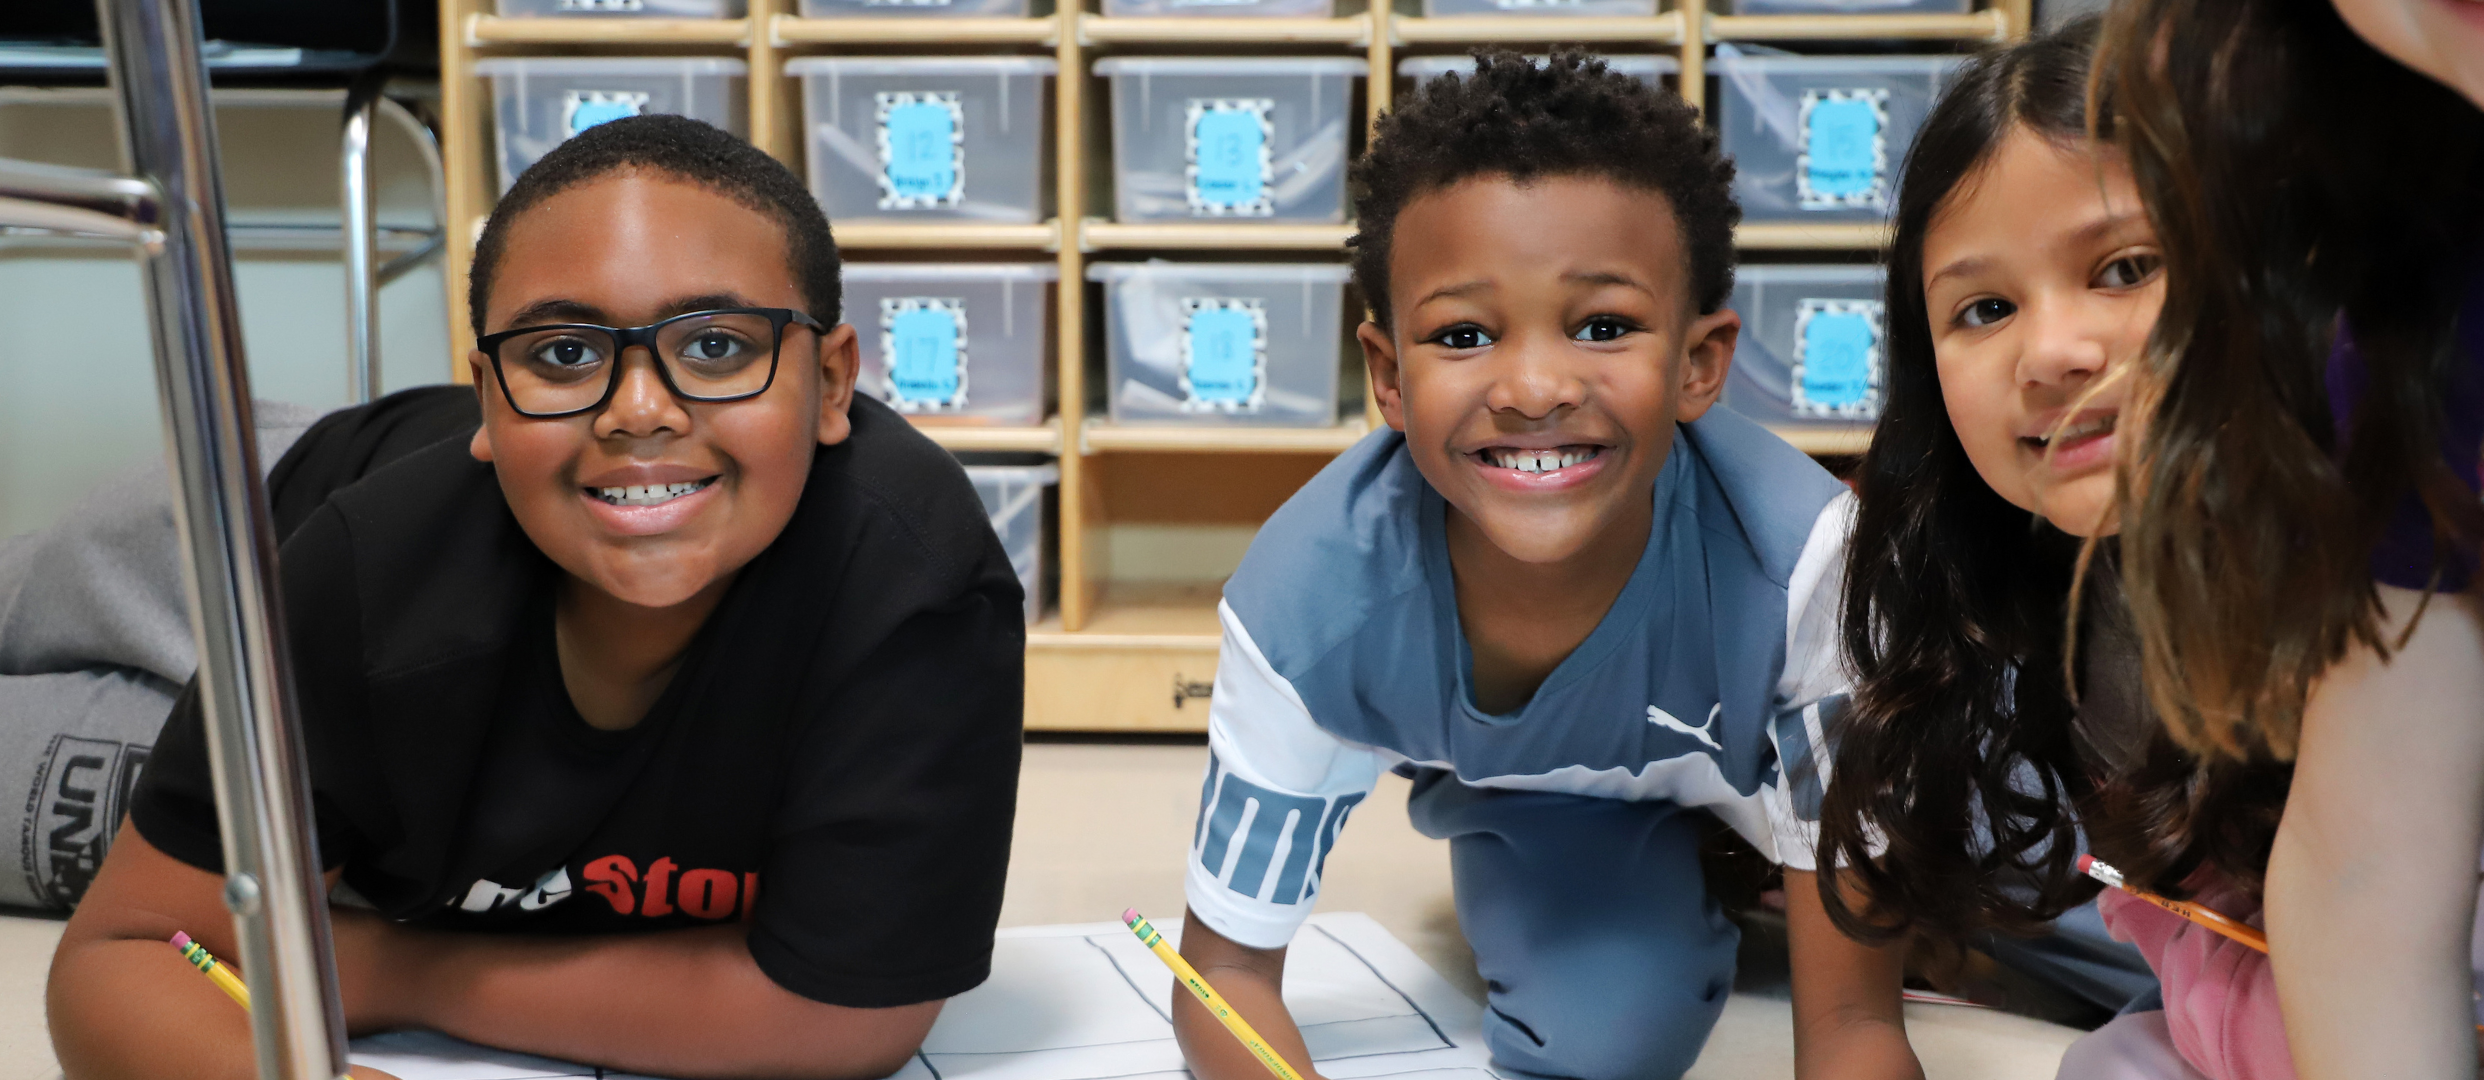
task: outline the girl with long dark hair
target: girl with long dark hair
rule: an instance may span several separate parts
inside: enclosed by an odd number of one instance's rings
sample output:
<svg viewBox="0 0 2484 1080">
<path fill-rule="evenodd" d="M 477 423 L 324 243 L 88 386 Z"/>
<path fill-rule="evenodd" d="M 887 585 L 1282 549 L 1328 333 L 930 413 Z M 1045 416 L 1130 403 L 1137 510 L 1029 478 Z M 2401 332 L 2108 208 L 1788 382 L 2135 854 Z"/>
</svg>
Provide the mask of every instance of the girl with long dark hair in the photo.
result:
<svg viewBox="0 0 2484 1080">
<path fill-rule="evenodd" d="M 1967 66 L 1926 120 L 1902 173 L 1887 267 L 1885 412 L 1862 467 L 1845 587 L 1844 647 L 1855 668 L 1855 698 L 1826 733 L 1836 747 L 1822 809 L 1818 865 L 1837 872 L 1788 876 L 1799 1068 L 1805 1076 L 1915 1076 L 1896 1007 L 1900 944 L 1912 933 L 1960 946 L 1989 936 L 2041 933 L 2097 895 L 2074 862 L 2089 845 L 2144 879 L 2197 883 L 2227 906 L 2244 908 L 2284 796 L 2284 769 L 2262 760 L 2203 768 L 2164 738 L 2141 693 L 2136 642 L 2120 597 L 2115 546 L 2116 450 L 2130 367 L 2147 340 L 2165 289 L 2155 237 L 2120 153 L 2091 135 L 2086 105 L 2092 21 L 1982 58 Z M 2166 979 L 2171 1012 L 2130 1013 L 2071 1049 L 2064 1077 L 2259 1077 L 2284 1061 L 2283 1037 L 2245 1039 L 2239 1059 L 2193 1045 L 2201 1011 L 2264 999 L 2269 974 L 2259 958 L 2217 954 L 2218 967 L 2186 962 Z M 2185 940 L 2187 962 L 2214 946 Z M 2256 1026 L 2274 1033 L 2273 1009 Z"/>
<path fill-rule="evenodd" d="M 2174 737 L 2209 761 L 2268 754 L 2297 761 L 2292 797 L 2266 866 L 2267 927 L 2295 1063 L 2304 1077 L 2475 1077 L 2477 1066 L 2471 949 L 2484 821 L 2484 627 L 2474 574 L 2484 518 L 2476 493 L 2484 427 L 2484 21 L 2469 0 L 2127 0 L 2114 10 L 2097 73 L 2164 249 L 2168 284 L 2162 317 L 2140 366 L 2130 413 L 2147 419 L 2124 471 L 2124 569 L 2153 702 Z"/>
</svg>

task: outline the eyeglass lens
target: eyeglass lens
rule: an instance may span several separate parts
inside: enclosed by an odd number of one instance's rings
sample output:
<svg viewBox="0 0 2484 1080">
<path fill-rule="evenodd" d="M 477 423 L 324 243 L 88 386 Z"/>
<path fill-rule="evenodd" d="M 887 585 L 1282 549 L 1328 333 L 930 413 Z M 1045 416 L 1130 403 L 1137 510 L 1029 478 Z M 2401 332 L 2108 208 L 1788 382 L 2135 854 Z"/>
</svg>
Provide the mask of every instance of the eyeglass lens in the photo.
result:
<svg viewBox="0 0 2484 1080">
<path fill-rule="evenodd" d="M 716 313 L 678 319 L 657 328 L 654 350 L 679 394 L 690 399 L 727 399 L 755 394 L 767 385 L 778 340 L 777 326 L 764 314 Z M 620 349 L 613 335 L 601 330 L 562 326 L 513 336 L 498 346 L 500 369 L 514 404 L 526 413 L 561 413 L 589 408 L 599 403 L 619 369 Z"/>
</svg>

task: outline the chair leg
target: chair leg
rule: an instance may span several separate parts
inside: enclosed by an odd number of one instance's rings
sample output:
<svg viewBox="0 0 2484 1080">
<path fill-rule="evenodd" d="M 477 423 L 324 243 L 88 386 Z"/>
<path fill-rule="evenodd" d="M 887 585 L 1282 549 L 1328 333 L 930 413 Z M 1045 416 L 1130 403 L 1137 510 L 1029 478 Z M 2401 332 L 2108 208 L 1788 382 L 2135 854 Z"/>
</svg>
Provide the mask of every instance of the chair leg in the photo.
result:
<svg viewBox="0 0 2484 1080">
<path fill-rule="evenodd" d="M 377 237 L 369 158 L 373 117 L 382 98 L 379 78 L 364 78 L 349 89 L 344 111 L 341 141 L 343 258 L 346 293 L 347 399 L 353 403 L 369 402 L 380 394 L 381 372 L 377 322 Z"/>
</svg>

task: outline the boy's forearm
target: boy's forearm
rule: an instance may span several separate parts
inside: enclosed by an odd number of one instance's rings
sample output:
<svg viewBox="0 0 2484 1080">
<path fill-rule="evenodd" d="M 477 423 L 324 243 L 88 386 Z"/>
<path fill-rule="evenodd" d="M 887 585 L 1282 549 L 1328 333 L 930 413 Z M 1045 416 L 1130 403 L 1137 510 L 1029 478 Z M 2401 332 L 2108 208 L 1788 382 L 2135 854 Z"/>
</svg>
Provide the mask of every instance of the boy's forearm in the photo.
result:
<svg viewBox="0 0 2484 1080">
<path fill-rule="evenodd" d="M 389 984 L 384 1009 L 403 1023 L 433 1028 L 469 1041 L 651 1074 L 693 1078 L 755 1076 L 864 1080 L 894 1073 L 917 1049 L 940 1009 L 940 1001 L 885 1009 L 846 1008 L 810 1001 L 778 986 L 761 971 L 748 952 L 742 927 L 730 926 L 616 937 L 538 938 L 404 932 L 384 950 L 398 971 L 377 976 Z"/>
<path fill-rule="evenodd" d="M 1193 912 L 1186 912 L 1181 953 L 1203 977 L 1304 1080 L 1318 1080 L 1301 1033 L 1283 1003 L 1281 992 L 1284 950 L 1256 950 L 1221 937 Z M 1190 993 L 1176 986 L 1171 1005 L 1175 1033 L 1192 1071 L 1200 1080 L 1274 1080 L 1271 1072 Z"/>
</svg>

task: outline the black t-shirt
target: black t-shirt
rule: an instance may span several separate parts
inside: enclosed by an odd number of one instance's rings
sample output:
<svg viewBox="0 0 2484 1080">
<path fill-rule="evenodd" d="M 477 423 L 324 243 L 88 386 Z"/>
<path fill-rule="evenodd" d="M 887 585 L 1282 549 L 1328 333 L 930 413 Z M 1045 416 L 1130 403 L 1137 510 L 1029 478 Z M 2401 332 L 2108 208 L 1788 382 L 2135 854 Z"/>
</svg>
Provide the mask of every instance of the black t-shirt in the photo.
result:
<svg viewBox="0 0 2484 1080">
<path fill-rule="evenodd" d="M 753 958 L 780 986 L 814 1000 L 863 1008 L 952 997 L 986 977 L 1004 878 L 1020 756 L 1024 633 L 1020 587 L 959 464 L 882 405 L 858 397 L 849 440 L 819 449 L 793 520 L 744 570 L 694 640 L 660 702 L 631 730 L 591 729 L 571 707 L 552 647 L 551 594 L 560 573 L 516 525 L 491 469 L 468 456 L 471 425 L 334 488 L 286 539 L 280 554 L 283 596 L 322 860 L 391 919 L 443 929 L 537 933 L 619 933 L 746 920 Z M 132 802 L 136 828 L 170 856 L 215 872 L 222 860 L 195 686 L 176 707 Z M 350 409 L 317 446 L 368 449 Z M 297 467 L 304 484 L 336 484 L 340 469 Z"/>
</svg>

